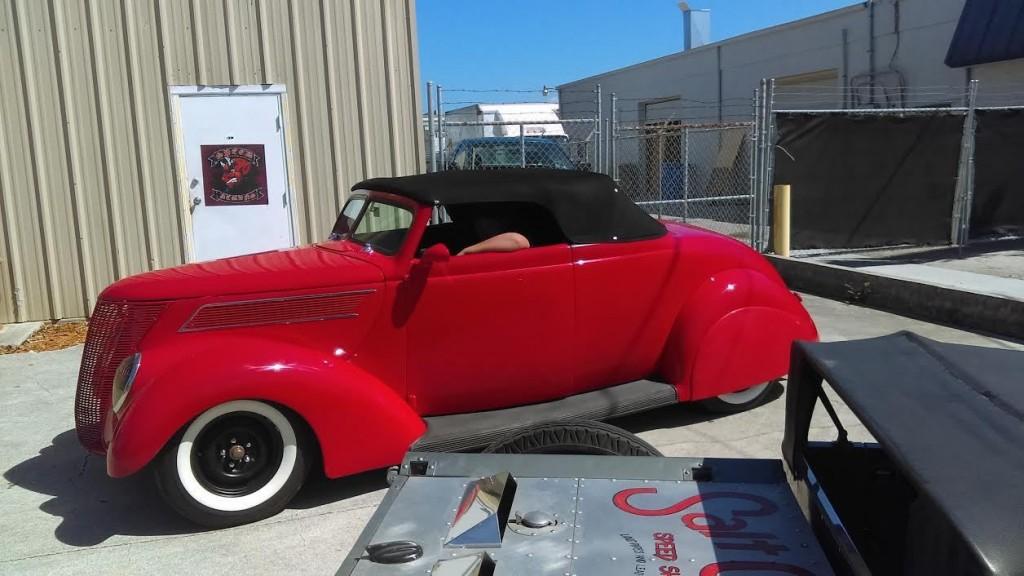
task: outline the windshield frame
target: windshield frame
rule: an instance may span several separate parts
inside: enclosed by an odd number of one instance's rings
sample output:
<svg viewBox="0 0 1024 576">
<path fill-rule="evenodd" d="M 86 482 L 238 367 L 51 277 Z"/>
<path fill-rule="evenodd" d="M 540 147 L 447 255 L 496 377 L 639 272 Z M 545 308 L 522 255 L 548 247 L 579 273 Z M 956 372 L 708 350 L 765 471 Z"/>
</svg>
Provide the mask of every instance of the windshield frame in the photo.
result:
<svg viewBox="0 0 1024 576">
<path fill-rule="evenodd" d="M 372 192 L 363 190 L 354 192 L 346 202 L 339 214 L 339 218 L 344 214 L 344 207 L 354 200 L 362 199 L 364 203 L 357 217 L 353 220 L 351 230 L 341 240 L 350 242 L 361 247 L 366 251 L 392 257 L 400 255 L 409 241 L 410 235 L 414 233 L 417 224 L 419 209 L 419 205 L 412 201 L 392 194 Z M 354 234 L 363 220 L 368 209 L 375 203 L 391 206 L 405 211 L 410 214 L 410 222 L 403 235 L 400 244 L 393 249 L 383 248 L 378 244 L 357 239 Z"/>
</svg>

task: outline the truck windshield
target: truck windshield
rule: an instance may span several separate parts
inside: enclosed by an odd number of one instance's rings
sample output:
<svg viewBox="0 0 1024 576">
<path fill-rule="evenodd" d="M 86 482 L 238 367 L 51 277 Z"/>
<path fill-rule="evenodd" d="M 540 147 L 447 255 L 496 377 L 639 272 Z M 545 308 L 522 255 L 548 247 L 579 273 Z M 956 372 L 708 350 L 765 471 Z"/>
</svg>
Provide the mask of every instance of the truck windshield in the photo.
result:
<svg viewBox="0 0 1024 576">
<path fill-rule="evenodd" d="M 365 201 L 365 207 L 357 218 L 348 235 L 348 239 L 371 248 L 375 251 L 390 255 L 396 253 L 400 248 L 413 220 L 413 215 L 411 211 L 401 206 L 378 201 Z M 348 205 L 343 211 L 342 218 L 348 211 Z"/>
<path fill-rule="evenodd" d="M 529 141 L 525 142 L 525 150 L 521 150 L 519 142 L 503 142 L 495 144 L 488 143 L 475 146 L 473 150 L 473 169 L 489 169 L 513 167 L 519 167 L 525 159 L 525 166 L 536 167 L 544 167 L 562 169 L 573 169 L 572 164 L 561 149 L 555 143 Z"/>
</svg>

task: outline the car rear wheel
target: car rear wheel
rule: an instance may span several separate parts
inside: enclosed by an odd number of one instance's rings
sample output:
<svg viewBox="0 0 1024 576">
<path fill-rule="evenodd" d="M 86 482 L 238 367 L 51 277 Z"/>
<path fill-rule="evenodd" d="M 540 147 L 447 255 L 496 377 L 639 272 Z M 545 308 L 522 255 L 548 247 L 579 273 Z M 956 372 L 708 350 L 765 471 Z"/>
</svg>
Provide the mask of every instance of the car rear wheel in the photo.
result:
<svg viewBox="0 0 1024 576">
<path fill-rule="evenodd" d="M 156 481 L 162 496 L 171 507 L 193 522 L 210 527 L 224 527 L 252 522 L 274 515 L 284 508 L 303 484 L 309 468 L 309 458 L 303 449 L 308 445 L 305 426 L 297 418 L 270 404 L 251 400 L 238 400 L 219 405 L 204 412 L 183 429 L 162 451 L 155 466 Z"/>
<path fill-rule="evenodd" d="M 542 454 L 626 455 L 631 456 L 662 456 L 657 449 L 645 441 L 623 429 L 601 422 L 580 420 L 567 422 L 555 422 L 528 427 L 513 432 L 496 441 L 483 452 L 488 453 Z"/>
<path fill-rule="evenodd" d="M 720 413 L 737 413 L 751 409 L 764 403 L 773 390 L 778 385 L 777 381 L 772 381 L 757 385 L 732 393 L 721 395 L 701 401 L 703 407 L 710 411 Z"/>
</svg>

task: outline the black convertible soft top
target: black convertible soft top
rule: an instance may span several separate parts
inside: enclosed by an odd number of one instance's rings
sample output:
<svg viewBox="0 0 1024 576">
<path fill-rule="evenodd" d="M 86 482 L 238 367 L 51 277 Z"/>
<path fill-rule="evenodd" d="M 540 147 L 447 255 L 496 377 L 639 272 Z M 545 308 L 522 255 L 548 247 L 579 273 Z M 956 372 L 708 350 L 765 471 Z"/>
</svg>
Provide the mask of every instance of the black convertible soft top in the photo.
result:
<svg viewBox="0 0 1024 576">
<path fill-rule="evenodd" d="M 921 496 L 918 506 L 928 508 L 930 534 L 936 535 L 922 552 L 946 568 L 933 570 L 932 574 L 958 573 L 1024 575 L 1024 352 L 936 342 L 907 331 L 888 336 L 847 342 L 795 344 L 787 398 L 787 417 L 783 454 L 798 479 L 806 473 L 804 457 L 811 414 L 823 377 L 856 415 Z M 954 559 L 967 557 L 971 568 L 961 571 Z"/>
<path fill-rule="evenodd" d="M 653 238 L 666 234 L 664 226 L 645 212 L 617 190 L 614 180 L 603 174 L 564 170 L 519 168 L 481 171 L 448 171 L 401 177 L 369 179 L 354 185 L 351 190 L 368 190 L 386 192 L 410 198 L 424 204 L 451 205 L 494 202 L 523 202 L 541 205 L 551 212 L 568 240 L 573 244 L 625 241 Z"/>
</svg>

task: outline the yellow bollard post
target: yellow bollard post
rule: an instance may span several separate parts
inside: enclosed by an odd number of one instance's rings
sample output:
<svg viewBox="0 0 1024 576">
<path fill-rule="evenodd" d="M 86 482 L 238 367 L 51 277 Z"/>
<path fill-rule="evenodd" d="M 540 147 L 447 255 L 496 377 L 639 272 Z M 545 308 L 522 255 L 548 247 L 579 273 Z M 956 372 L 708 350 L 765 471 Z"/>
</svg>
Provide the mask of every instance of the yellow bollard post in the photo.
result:
<svg viewBox="0 0 1024 576">
<path fill-rule="evenodd" d="M 790 252 L 790 200 L 791 194 L 790 185 L 775 185 L 773 189 L 773 226 L 772 230 L 773 244 L 773 250 L 776 255 L 788 257 Z"/>
</svg>

